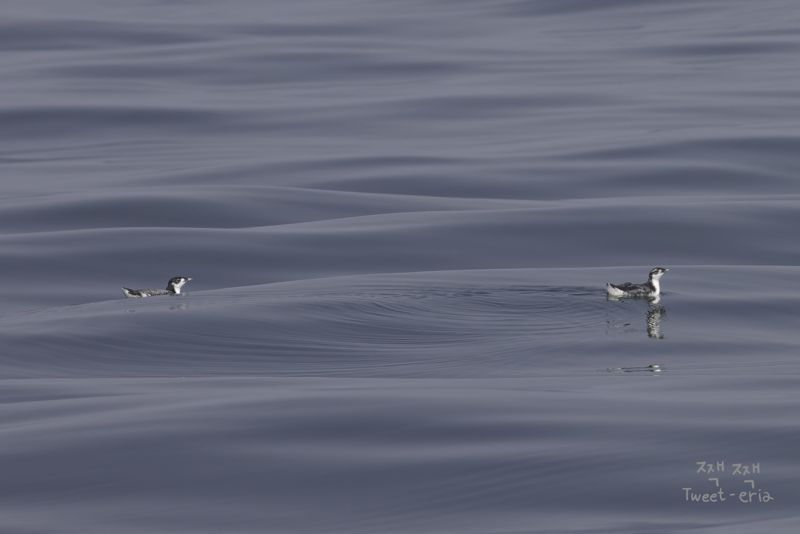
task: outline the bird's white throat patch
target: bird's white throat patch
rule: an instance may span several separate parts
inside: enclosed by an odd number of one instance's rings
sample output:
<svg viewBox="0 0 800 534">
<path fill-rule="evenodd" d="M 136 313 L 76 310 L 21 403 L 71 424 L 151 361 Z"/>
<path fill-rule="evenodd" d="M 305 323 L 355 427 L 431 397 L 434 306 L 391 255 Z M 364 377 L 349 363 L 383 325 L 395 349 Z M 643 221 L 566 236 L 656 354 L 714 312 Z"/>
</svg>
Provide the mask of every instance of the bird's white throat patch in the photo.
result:
<svg viewBox="0 0 800 534">
<path fill-rule="evenodd" d="M 655 295 L 659 295 L 660 293 L 660 281 L 659 281 L 662 275 L 658 274 L 659 275 L 654 275 L 651 280 L 651 282 L 654 287 L 655 292 L 654 290 Z"/>
<path fill-rule="evenodd" d="M 179 294 L 181 293 L 181 289 L 186 282 L 186 280 L 184 279 L 172 285 L 175 294 Z"/>
</svg>

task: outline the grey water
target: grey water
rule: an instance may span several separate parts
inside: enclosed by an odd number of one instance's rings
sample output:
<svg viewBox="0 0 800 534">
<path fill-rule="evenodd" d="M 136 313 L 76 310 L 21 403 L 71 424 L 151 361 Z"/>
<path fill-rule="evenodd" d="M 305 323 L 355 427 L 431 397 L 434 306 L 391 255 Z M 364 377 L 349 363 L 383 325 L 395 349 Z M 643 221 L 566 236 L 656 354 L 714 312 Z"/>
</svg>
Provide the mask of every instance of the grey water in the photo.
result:
<svg viewBox="0 0 800 534">
<path fill-rule="evenodd" d="M 0 533 L 678 533 L 797 533 L 800 528 L 800 337 L 799 333 L 800 219 L 800 6 L 793 0 L 501 0 L 107 1 L 5 0 L 0 15 Z M 660 301 L 605 299 L 605 282 L 643 281 L 656 265 L 669 267 Z M 120 287 L 163 287 L 176 274 L 193 277 L 182 296 L 124 300 Z"/>
</svg>

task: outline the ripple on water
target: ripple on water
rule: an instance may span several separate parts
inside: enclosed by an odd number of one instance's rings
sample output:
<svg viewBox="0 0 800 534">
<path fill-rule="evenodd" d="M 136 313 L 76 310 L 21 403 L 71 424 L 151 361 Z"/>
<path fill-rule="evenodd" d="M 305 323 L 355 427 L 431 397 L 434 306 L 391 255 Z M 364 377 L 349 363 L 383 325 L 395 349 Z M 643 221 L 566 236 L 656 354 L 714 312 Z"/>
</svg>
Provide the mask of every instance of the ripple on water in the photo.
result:
<svg viewBox="0 0 800 534">
<path fill-rule="evenodd" d="M 668 290 L 658 304 L 642 300 L 607 301 L 603 288 L 609 269 L 552 269 L 447 272 L 343 277 L 205 291 L 172 298 L 123 299 L 7 315 L 0 322 L 8 349 L 0 361 L 5 376 L 182 376 L 186 375 L 365 376 L 516 376 L 593 372 L 607 368 L 667 364 L 672 374 L 683 372 L 750 372 L 755 368 L 766 370 L 792 364 L 787 358 L 798 345 L 792 329 L 793 295 L 786 293 L 797 269 L 760 267 L 744 268 L 674 268 Z M 774 294 L 759 294 L 765 276 L 776 282 Z M 614 277 L 642 269 L 614 269 Z"/>
<path fill-rule="evenodd" d="M 3 360 L 9 371 L 16 366 L 30 370 L 47 362 L 48 372 L 57 374 L 94 373 L 121 375 L 235 373 L 288 374 L 447 374 L 504 373 L 510 368 L 548 367 L 540 357 L 559 353 L 566 338 L 574 344 L 588 343 L 605 332 L 607 323 L 619 316 L 619 308 L 609 307 L 600 290 L 589 286 L 557 287 L 519 283 L 499 284 L 488 275 L 485 281 L 463 281 L 455 274 L 451 282 L 414 277 L 398 280 L 390 276 L 341 279 L 218 290 L 172 298 L 110 301 L 5 316 L 0 327 L 9 333 L 16 350 Z"/>
</svg>

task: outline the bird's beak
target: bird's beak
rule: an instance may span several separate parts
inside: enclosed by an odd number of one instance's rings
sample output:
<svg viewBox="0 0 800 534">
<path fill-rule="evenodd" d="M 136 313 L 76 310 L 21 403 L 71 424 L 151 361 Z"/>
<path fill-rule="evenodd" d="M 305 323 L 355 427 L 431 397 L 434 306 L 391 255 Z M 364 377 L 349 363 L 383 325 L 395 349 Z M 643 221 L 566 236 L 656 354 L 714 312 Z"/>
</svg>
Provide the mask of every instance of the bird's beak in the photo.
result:
<svg viewBox="0 0 800 534">
<path fill-rule="evenodd" d="M 192 279 L 193 278 L 189 277 L 188 276 L 187 281 L 191 281 Z"/>
</svg>

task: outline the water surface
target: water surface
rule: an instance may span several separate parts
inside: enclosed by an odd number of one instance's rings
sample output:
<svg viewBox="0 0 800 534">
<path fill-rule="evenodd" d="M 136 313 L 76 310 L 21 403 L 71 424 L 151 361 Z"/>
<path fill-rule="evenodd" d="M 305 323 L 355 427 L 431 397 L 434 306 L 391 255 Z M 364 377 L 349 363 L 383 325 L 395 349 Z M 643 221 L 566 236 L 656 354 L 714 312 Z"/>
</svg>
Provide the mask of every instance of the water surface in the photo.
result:
<svg viewBox="0 0 800 534">
<path fill-rule="evenodd" d="M 794 114 L 799 90 L 800 12 L 791 0 L 744 1 L 519 0 L 463 1 L 314 0 L 303 2 L 29 2 L 9 0 L 0 19 L 0 292 L 0 531 L 26 533 L 421 532 L 795 533 L 798 529 L 798 263 L 800 139 Z M 641 281 L 656 264 L 670 267 L 661 301 L 607 301 L 605 282 Z M 124 300 L 119 287 L 159 287 L 175 274 L 194 277 L 182 297 Z M 685 488 L 710 493 L 716 489 L 715 477 L 728 494 L 726 502 L 687 502 Z M 698 461 L 726 463 L 721 473 L 697 473 Z M 735 464 L 759 464 L 759 474 L 733 475 Z M 750 503 L 738 496 L 754 486 Z"/>
</svg>

